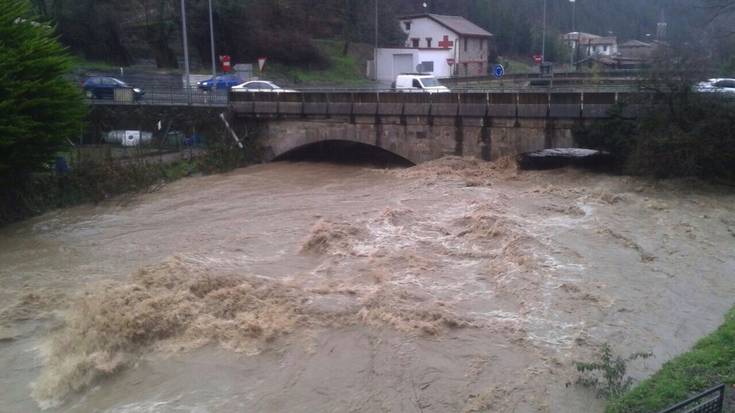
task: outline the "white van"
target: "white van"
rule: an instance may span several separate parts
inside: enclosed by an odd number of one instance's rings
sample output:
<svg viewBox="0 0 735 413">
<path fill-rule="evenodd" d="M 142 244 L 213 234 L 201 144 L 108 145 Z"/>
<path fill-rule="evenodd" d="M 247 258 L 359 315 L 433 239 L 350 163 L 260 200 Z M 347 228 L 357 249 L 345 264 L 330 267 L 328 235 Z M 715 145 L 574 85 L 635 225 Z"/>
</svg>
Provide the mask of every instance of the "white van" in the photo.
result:
<svg viewBox="0 0 735 413">
<path fill-rule="evenodd" d="M 451 92 L 448 88 L 440 84 L 438 80 L 433 76 L 420 74 L 401 74 L 396 77 L 396 80 L 393 85 L 393 88 L 398 91 L 409 92 L 445 93 Z"/>
</svg>

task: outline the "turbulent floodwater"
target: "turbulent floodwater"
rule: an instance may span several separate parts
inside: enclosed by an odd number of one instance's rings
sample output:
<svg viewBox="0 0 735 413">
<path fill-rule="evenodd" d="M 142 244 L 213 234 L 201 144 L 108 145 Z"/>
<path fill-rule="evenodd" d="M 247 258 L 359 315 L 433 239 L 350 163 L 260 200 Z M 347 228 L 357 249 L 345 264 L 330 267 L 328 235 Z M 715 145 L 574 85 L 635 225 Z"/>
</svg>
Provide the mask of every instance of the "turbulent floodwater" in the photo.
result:
<svg viewBox="0 0 735 413">
<path fill-rule="evenodd" d="M 634 366 L 633 375 L 643 378 L 717 326 L 735 299 L 735 197 L 707 189 L 695 182 L 655 183 L 570 170 L 520 173 L 509 165 L 450 158 L 408 169 L 387 170 L 313 163 L 278 163 L 247 168 L 225 175 L 185 179 L 152 194 L 60 211 L 0 230 L 0 412 L 201 412 L 264 411 L 548 412 L 601 411 L 603 405 L 587 390 L 575 387 L 574 361 L 588 360 L 599 345 L 610 342 L 616 352 L 652 351 L 656 357 Z"/>
</svg>

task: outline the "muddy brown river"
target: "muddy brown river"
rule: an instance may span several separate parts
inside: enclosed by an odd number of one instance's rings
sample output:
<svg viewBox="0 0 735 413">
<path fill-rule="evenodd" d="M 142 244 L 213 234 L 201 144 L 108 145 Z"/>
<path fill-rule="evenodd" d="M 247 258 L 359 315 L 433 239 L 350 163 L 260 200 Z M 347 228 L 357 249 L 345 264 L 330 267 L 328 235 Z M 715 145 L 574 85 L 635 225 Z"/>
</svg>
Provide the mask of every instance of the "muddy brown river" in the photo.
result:
<svg viewBox="0 0 735 413">
<path fill-rule="evenodd" d="M 631 375 L 642 379 L 716 327 L 735 300 L 735 195 L 691 181 L 654 182 L 568 170 L 518 173 L 511 165 L 449 158 L 412 168 L 388 170 L 323 163 L 278 163 L 251 167 L 223 175 L 183 179 L 154 193 L 57 211 L 0 230 L 0 412 L 457 412 L 601 412 L 605 407 L 590 390 L 576 386 L 575 361 L 588 361 L 602 344 L 609 343 L 617 354 L 651 350 L 655 357 L 631 365 Z"/>
</svg>

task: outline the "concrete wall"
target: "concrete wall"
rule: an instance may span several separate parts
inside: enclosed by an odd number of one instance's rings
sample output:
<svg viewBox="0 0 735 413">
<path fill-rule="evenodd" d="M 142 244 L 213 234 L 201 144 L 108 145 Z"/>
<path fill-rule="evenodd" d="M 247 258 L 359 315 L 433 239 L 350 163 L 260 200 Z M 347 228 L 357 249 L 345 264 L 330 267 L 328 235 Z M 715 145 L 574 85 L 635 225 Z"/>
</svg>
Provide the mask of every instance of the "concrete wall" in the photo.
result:
<svg viewBox="0 0 735 413">
<path fill-rule="evenodd" d="M 378 80 L 385 81 L 394 81 L 396 76 L 401 73 L 412 73 L 416 72 L 416 68 L 420 63 L 429 61 L 434 63 L 434 71 L 425 73 L 431 74 L 438 78 L 451 77 L 451 72 L 447 59 L 452 57 L 451 50 L 423 49 L 395 48 L 379 48 L 377 53 L 378 61 Z M 394 55 L 410 55 L 412 62 L 411 66 L 409 70 L 399 70 L 395 65 Z"/>
<path fill-rule="evenodd" d="M 412 71 L 414 71 L 417 64 L 418 56 L 417 58 L 418 50 L 416 49 L 394 48 L 379 48 L 377 51 L 377 79 L 383 81 L 394 81 L 396 75 L 401 71 L 394 66 L 394 55 L 410 55 L 412 59 Z"/>
<path fill-rule="evenodd" d="M 438 78 L 451 77 L 451 68 L 447 60 L 452 57 L 450 50 L 419 50 L 417 57 L 417 64 L 429 61 L 434 63 L 434 71 L 430 73 Z"/>
<path fill-rule="evenodd" d="M 353 123 L 349 117 L 314 120 L 278 119 L 267 121 L 261 132 L 261 145 L 264 149 L 264 160 L 268 161 L 300 147 L 318 142 L 342 140 L 376 146 L 391 152 L 417 164 L 450 155 L 465 156 L 488 160 L 546 148 L 571 146 L 573 142 L 571 130 L 574 124 L 572 120 L 556 121 L 540 119 L 520 119 L 500 118 L 488 120 L 480 118 L 435 118 L 430 120 L 424 117 L 381 117 L 377 123 L 375 116 L 355 117 Z"/>
</svg>

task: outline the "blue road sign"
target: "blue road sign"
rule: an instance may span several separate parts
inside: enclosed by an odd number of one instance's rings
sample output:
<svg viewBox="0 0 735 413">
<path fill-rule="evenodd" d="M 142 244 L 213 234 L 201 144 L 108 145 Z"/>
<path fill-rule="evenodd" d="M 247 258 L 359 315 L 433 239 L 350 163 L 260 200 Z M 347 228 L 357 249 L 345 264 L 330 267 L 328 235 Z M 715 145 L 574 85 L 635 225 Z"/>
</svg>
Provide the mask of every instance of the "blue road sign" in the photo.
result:
<svg viewBox="0 0 735 413">
<path fill-rule="evenodd" d="M 504 68 L 502 65 L 498 64 L 494 66 L 494 76 L 498 79 L 502 78 L 504 74 Z"/>
</svg>

